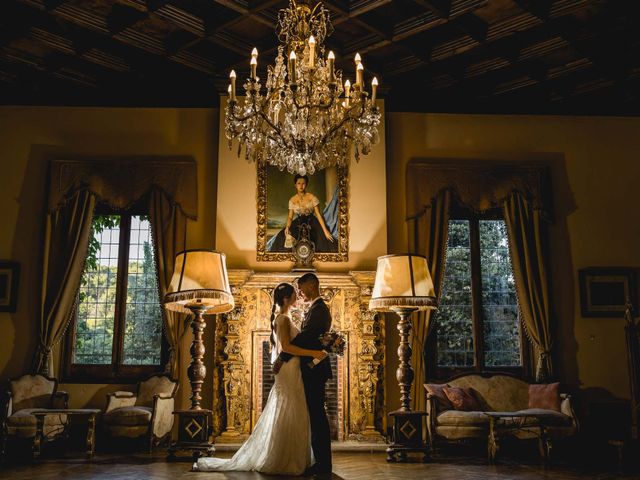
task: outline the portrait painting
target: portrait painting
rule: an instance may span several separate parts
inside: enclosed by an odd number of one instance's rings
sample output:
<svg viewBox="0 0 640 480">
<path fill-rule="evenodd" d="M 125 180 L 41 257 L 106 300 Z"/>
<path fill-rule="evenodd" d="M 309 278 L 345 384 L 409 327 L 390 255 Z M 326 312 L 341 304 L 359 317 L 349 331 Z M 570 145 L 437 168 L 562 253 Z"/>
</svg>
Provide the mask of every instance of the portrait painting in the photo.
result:
<svg viewBox="0 0 640 480">
<path fill-rule="evenodd" d="M 314 245 L 314 261 L 348 261 L 348 206 L 347 167 L 332 167 L 317 171 L 312 175 L 301 176 L 282 171 L 273 166 L 258 163 L 258 216 L 257 259 L 261 261 L 294 261 L 293 247 L 306 234 Z"/>
</svg>

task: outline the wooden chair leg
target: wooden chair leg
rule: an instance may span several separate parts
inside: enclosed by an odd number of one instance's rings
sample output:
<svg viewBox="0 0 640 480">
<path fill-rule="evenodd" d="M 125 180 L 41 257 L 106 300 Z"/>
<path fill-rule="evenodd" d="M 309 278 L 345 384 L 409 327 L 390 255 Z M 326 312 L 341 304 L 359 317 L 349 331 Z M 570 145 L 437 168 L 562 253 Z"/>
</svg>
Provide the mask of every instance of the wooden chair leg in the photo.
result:
<svg viewBox="0 0 640 480">
<path fill-rule="evenodd" d="M 5 433 L 3 433 L 1 438 L 0 441 L 0 461 L 4 461 L 6 457 L 5 456 L 6 447 L 7 441 L 7 436 L 9 436 Z"/>
</svg>

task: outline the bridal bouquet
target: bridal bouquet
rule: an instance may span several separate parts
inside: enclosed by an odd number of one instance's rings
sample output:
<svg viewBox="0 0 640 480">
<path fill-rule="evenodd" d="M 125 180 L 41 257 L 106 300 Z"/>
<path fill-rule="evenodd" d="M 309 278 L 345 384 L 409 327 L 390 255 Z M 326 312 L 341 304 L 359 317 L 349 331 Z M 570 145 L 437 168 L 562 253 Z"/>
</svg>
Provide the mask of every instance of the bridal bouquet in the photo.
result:
<svg viewBox="0 0 640 480">
<path fill-rule="evenodd" d="M 335 354 L 341 357 L 344 353 L 346 345 L 346 340 L 344 334 L 332 330 L 323 334 L 319 338 L 320 342 L 324 350 L 328 353 Z M 313 361 L 308 364 L 311 369 L 320 362 L 320 361 L 314 358 Z"/>
<path fill-rule="evenodd" d="M 325 351 L 341 356 L 343 356 L 346 345 L 346 340 L 344 334 L 332 330 L 320 336 L 319 339 Z"/>
</svg>

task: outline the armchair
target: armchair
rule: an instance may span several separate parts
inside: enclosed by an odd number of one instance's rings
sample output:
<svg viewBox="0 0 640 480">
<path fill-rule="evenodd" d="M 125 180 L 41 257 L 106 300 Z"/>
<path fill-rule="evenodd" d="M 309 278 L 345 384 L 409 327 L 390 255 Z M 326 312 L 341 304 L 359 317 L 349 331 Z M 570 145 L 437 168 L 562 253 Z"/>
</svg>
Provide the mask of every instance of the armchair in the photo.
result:
<svg viewBox="0 0 640 480">
<path fill-rule="evenodd" d="M 146 380 L 139 382 L 136 393 L 123 391 L 118 391 L 107 395 L 107 406 L 102 418 L 105 433 L 111 437 L 144 438 L 150 453 L 154 445 L 170 438 L 174 420 L 173 412 L 175 394 L 179 385 L 166 374 L 157 374 L 150 377 Z"/>
<path fill-rule="evenodd" d="M 37 374 L 35 375 L 25 375 L 9 382 L 9 390 L 5 392 L 3 396 L 1 416 L 2 428 L 0 442 L 0 455 L 4 457 L 7 441 L 10 437 L 32 439 L 36 436 L 36 417 L 32 415 L 32 411 L 47 409 L 68 409 L 68 392 L 57 391 L 58 383 L 56 379 Z M 67 415 L 46 415 L 43 433 L 45 439 L 51 440 L 64 433 L 67 422 Z"/>
</svg>

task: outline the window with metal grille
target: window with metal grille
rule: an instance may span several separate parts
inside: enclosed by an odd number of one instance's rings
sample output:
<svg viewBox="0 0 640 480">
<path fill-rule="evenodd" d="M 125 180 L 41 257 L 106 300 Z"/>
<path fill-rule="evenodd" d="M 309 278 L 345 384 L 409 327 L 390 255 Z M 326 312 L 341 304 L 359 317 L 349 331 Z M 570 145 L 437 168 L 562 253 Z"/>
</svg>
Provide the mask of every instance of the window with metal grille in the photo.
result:
<svg viewBox="0 0 640 480">
<path fill-rule="evenodd" d="M 78 294 L 75 315 L 68 337 L 65 367 L 65 376 L 68 380 L 97 381 L 136 379 L 145 374 L 159 370 L 163 362 L 166 348 L 162 336 L 162 316 L 158 294 L 155 259 L 149 219 L 146 215 L 108 212 L 94 215 L 89 248 Z"/>
</svg>

